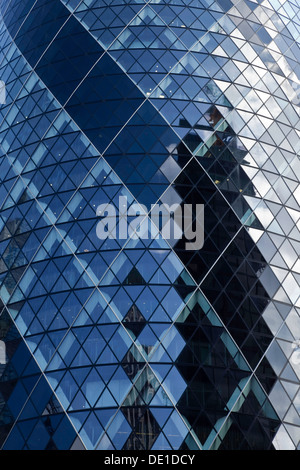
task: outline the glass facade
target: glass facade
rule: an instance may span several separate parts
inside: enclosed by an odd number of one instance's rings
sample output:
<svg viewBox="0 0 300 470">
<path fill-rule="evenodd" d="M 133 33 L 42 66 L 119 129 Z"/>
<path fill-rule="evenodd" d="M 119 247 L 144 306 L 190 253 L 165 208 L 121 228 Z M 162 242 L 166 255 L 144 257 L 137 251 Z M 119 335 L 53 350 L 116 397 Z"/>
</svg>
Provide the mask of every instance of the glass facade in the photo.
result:
<svg viewBox="0 0 300 470">
<path fill-rule="evenodd" d="M 0 0 L 0 79 L 5 83 L 6 101 L 0 107 L 0 446 L 3 450 L 35 449 L 151 450 L 297 449 L 300 444 L 300 182 L 300 4 L 293 0 Z M 186 250 L 183 240 L 173 241 L 158 237 L 99 240 L 96 233 L 98 205 L 108 203 L 116 206 L 121 195 L 131 204 L 177 203 L 183 205 L 205 204 L 205 242 L 202 250 Z"/>
</svg>

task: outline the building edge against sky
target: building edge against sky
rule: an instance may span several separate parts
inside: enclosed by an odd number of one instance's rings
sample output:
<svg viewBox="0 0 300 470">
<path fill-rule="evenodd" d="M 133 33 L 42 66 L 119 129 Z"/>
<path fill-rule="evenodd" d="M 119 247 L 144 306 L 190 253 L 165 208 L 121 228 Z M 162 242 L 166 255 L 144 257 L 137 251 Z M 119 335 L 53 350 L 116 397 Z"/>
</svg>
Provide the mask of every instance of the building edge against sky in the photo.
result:
<svg viewBox="0 0 300 470">
<path fill-rule="evenodd" d="M 171 1 L 111 0 L 0 0 L 0 79 L 5 85 L 5 101 L 0 108 L 0 299 L 0 449 L 29 449 L 148 450 L 297 449 L 300 443 L 299 360 L 300 332 L 300 189 L 299 185 L 300 165 L 300 6 L 297 0 L 175 0 Z M 129 205 L 178 204 L 182 207 L 204 205 L 205 241 L 201 250 L 187 250 L 185 240 L 144 237 L 98 239 L 96 230 L 101 203 L 117 206 L 120 197 L 126 197 Z"/>
</svg>

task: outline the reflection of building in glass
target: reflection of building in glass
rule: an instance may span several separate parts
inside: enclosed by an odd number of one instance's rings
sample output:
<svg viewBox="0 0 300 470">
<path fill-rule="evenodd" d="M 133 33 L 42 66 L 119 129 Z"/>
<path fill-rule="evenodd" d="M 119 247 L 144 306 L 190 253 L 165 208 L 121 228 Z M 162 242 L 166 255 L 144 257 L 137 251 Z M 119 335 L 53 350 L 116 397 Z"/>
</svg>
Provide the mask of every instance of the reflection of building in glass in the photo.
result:
<svg viewBox="0 0 300 470">
<path fill-rule="evenodd" d="M 129 450 L 152 449 L 295 449 L 300 445 L 299 370 L 295 346 L 300 336 L 300 284 L 299 93 L 299 5 L 292 0 L 247 1 L 131 1 L 109 2 L 81 0 L 0 0 L 1 22 L 1 76 L 6 85 L 6 104 L 1 105 L 0 210 L 0 340 L 5 346 L 7 363 L 0 366 L 0 448 L 5 449 L 74 449 Z M 205 243 L 202 251 L 185 251 L 184 240 L 170 243 L 163 240 L 98 240 L 96 209 L 100 203 L 117 203 L 120 196 L 149 206 L 156 203 L 205 204 Z"/>
</svg>

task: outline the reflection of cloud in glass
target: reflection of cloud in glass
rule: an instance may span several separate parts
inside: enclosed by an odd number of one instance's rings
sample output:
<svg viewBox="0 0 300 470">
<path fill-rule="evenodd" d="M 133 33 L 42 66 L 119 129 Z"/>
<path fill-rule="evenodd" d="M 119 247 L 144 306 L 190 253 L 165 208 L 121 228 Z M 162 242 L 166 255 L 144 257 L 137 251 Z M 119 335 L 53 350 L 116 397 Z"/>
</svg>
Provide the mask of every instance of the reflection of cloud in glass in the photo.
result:
<svg viewBox="0 0 300 470">
<path fill-rule="evenodd" d="M 6 87 L 4 82 L 2 81 L 0 81 L 0 104 L 6 104 Z"/>
<path fill-rule="evenodd" d="M 290 272 L 286 278 L 283 283 L 283 287 L 291 300 L 294 304 L 296 302 L 299 296 L 299 286 L 292 274 Z"/>
<path fill-rule="evenodd" d="M 275 437 L 274 441 L 273 441 L 275 446 L 277 450 L 293 450 L 296 448 L 295 447 L 291 439 L 287 433 L 283 426 L 281 426 Z"/>
<path fill-rule="evenodd" d="M 290 360 L 294 365 L 299 365 L 300 363 L 300 342 L 299 340 L 292 343 L 292 347 L 293 351 Z"/>
<path fill-rule="evenodd" d="M 2 341 L 0 341 L 0 364 L 6 364 L 6 346 L 4 342 Z"/>
<path fill-rule="evenodd" d="M 274 218 L 274 217 L 271 211 L 265 206 L 261 204 L 254 210 L 255 214 L 266 229 L 268 227 Z"/>
</svg>

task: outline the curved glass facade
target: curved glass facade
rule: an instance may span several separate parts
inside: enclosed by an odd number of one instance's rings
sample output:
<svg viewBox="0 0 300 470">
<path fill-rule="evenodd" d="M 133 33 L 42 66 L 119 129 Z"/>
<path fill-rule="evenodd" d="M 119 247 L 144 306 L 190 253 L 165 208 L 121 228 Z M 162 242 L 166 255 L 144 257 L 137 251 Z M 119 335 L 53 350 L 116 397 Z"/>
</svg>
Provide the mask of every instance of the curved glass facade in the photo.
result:
<svg viewBox="0 0 300 470">
<path fill-rule="evenodd" d="M 149 450 L 297 449 L 300 442 L 300 288 L 300 159 L 300 8 L 298 0 L 0 0 L 0 78 L 5 86 L 5 98 L 0 107 L 0 309 L 0 448 L 6 450 L 30 449 Z M 97 237 L 100 204 L 117 208 L 121 197 L 133 208 L 138 204 L 147 208 L 146 221 L 150 220 L 152 204 L 205 205 L 205 238 L 203 248 L 189 251 L 182 240 L 153 237 Z"/>
</svg>

